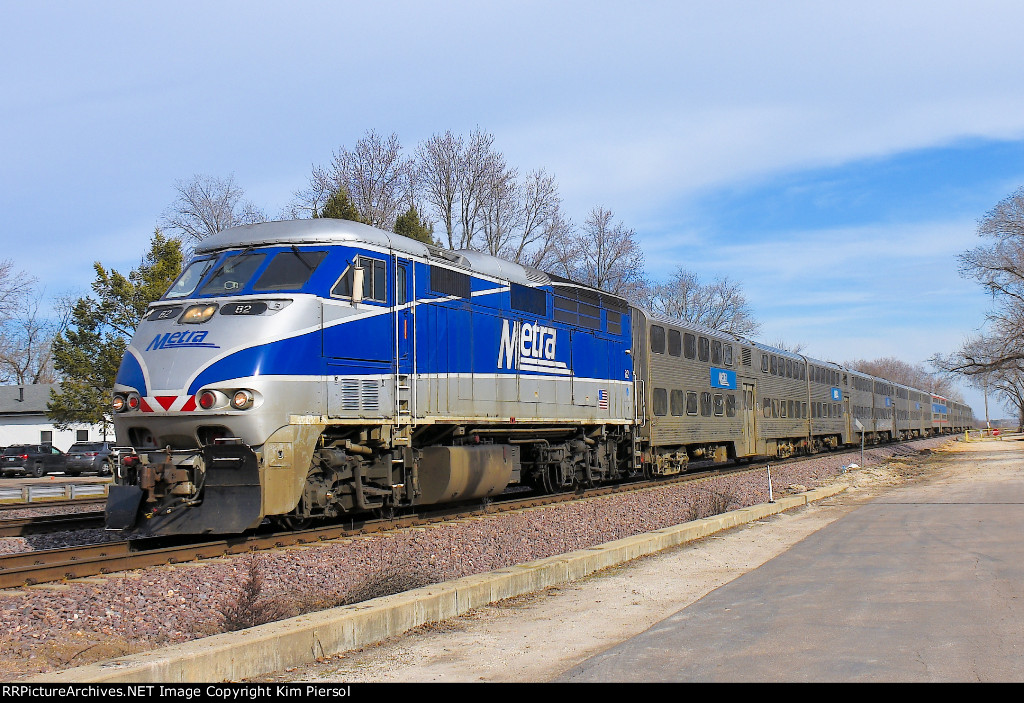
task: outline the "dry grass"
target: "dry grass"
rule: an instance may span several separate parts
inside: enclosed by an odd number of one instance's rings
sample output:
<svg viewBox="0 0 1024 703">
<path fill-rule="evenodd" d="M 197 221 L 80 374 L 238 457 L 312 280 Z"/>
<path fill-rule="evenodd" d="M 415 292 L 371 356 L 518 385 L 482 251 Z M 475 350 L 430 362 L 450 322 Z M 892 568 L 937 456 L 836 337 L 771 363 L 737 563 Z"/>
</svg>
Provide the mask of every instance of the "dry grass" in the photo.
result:
<svg viewBox="0 0 1024 703">
<path fill-rule="evenodd" d="M 698 498 L 688 505 L 688 518 L 692 521 L 724 513 L 730 510 L 733 506 L 738 505 L 738 498 L 733 492 L 726 490 L 710 490 L 701 492 Z"/>
<path fill-rule="evenodd" d="M 133 642 L 119 635 L 83 632 L 79 631 L 58 639 L 29 644 L 18 642 L 6 637 L 0 637 L 0 681 L 11 681 L 20 677 L 85 665 L 148 650 L 152 645 L 140 642 Z"/>
</svg>

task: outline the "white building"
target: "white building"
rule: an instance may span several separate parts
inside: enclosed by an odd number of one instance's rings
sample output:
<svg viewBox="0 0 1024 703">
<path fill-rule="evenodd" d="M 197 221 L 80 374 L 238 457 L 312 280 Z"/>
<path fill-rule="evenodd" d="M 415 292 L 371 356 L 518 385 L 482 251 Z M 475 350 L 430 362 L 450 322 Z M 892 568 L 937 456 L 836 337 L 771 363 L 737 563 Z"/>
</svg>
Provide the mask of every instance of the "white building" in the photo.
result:
<svg viewBox="0 0 1024 703">
<path fill-rule="evenodd" d="M 29 384 L 10 386 L 0 386 L 0 448 L 19 444 L 51 444 L 65 452 L 76 441 L 114 441 L 113 427 L 109 428 L 105 438 L 102 425 L 76 425 L 67 430 L 58 430 L 47 417 L 47 407 L 51 389 L 57 388 L 57 384 Z"/>
</svg>

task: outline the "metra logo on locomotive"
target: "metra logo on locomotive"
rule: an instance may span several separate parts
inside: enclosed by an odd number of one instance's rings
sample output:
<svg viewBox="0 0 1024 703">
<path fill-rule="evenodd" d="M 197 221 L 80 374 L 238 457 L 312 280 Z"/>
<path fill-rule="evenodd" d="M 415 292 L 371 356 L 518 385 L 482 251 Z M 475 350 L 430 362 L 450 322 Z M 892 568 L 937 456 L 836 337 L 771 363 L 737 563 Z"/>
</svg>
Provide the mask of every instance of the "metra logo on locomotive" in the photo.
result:
<svg viewBox="0 0 1024 703">
<path fill-rule="evenodd" d="M 555 329 L 536 324 L 524 323 L 517 321 L 503 320 L 501 340 L 499 346 L 498 368 L 517 369 L 563 374 L 570 374 L 566 364 L 555 360 L 557 335 Z"/>
<path fill-rule="evenodd" d="M 146 348 L 146 351 L 158 349 L 169 349 L 187 347 L 212 348 L 219 348 L 219 346 L 209 342 L 204 341 L 209 332 L 205 331 L 194 331 L 167 333 L 162 335 L 158 334 L 150 343 Z"/>
</svg>

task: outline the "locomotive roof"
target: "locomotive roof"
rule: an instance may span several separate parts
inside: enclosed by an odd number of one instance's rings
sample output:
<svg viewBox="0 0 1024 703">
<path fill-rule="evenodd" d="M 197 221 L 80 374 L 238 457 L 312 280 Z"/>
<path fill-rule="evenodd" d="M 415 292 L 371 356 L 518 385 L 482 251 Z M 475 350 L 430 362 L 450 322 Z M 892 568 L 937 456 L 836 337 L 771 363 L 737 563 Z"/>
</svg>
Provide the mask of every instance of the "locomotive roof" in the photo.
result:
<svg viewBox="0 0 1024 703">
<path fill-rule="evenodd" d="M 433 259 L 472 270 L 482 274 L 531 286 L 551 284 L 551 278 L 544 272 L 480 252 L 469 250 L 452 251 L 422 243 L 416 240 L 354 221 L 325 218 L 314 218 L 260 223 L 233 227 L 214 234 L 202 240 L 196 248 L 196 253 L 203 254 L 248 246 L 342 244 L 368 244 L 419 257 Z"/>
<path fill-rule="evenodd" d="M 196 253 L 207 253 L 245 246 L 266 246 L 276 244 L 337 244 L 360 242 L 385 247 L 416 256 L 429 256 L 429 251 L 426 245 L 415 240 L 354 221 L 323 218 L 306 219 L 269 222 L 233 227 L 214 234 L 202 240 L 196 248 Z"/>
</svg>

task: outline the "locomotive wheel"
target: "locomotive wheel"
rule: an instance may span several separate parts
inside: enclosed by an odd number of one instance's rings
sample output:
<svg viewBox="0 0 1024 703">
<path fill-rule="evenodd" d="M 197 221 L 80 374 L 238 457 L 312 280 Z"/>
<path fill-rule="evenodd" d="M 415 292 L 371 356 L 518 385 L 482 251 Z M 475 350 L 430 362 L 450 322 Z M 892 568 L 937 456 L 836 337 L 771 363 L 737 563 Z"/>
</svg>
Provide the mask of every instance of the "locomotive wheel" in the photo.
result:
<svg viewBox="0 0 1024 703">
<path fill-rule="evenodd" d="M 308 517 L 304 517 L 288 515 L 282 515 L 272 518 L 273 523 L 284 530 L 294 531 L 308 528 L 312 523 L 312 519 Z"/>
</svg>

